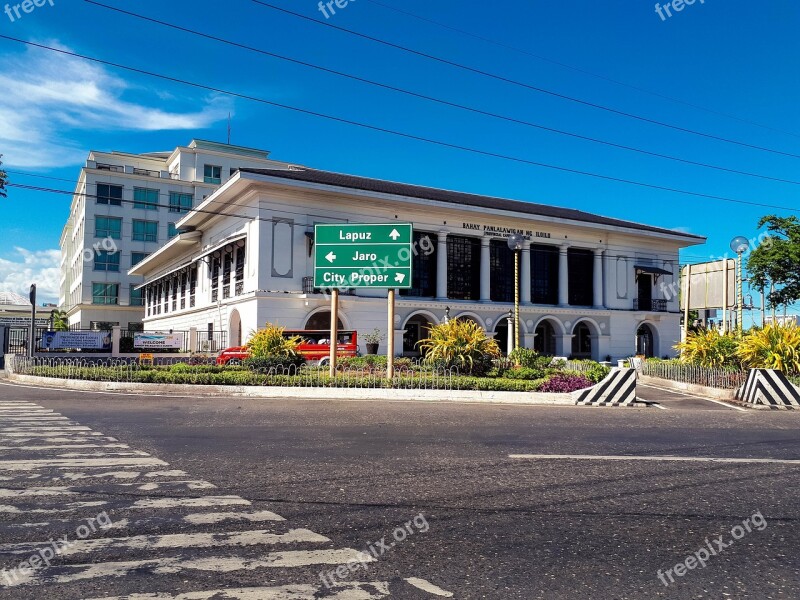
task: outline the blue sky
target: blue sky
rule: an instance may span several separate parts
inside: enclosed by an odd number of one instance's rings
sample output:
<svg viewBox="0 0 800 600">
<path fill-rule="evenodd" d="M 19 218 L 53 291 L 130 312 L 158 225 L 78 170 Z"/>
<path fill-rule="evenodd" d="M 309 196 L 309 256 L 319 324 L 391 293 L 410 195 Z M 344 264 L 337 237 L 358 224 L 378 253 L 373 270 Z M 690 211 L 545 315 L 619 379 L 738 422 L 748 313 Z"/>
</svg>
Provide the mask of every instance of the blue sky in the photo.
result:
<svg viewBox="0 0 800 600">
<path fill-rule="evenodd" d="M 789 0 L 761 2 L 699 0 L 663 21 L 651 1 L 555 2 L 499 0 L 491 3 L 407 0 L 355 0 L 326 19 L 313 0 L 266 0 L 279 7 L 538 87 L 680 127 L 799 155 L 798 77 L 800 9 Z M 791 212 L 688 196 L 487 157 L 376 132 L 65 57 L 0 38 L 0 151 L 7 169 L 74 180 L 89 149 L 139 151 L 168 150 L 195 137 L 225 141 L 227 112 L 233 112 L 232 143 L 272 150 L 273 157 L 323 169 L 566 206 L 708 236 L 708 244 L 688 249 L 681 258 L 690 263 L 726 254 L 733 235 L 755 236 L 760 215 Z M 13 21 L 0 12 L 0 33 L 268 100 L 450 143 L 623 179 L 800 210 L 799 186 L 717 171 L 601 145 L 442 106 L 169 29 L 78 0 L 54 0 Z M 114 6 L 297 59 L 503 115 L 651 151 L 729 168 L 800 181 L 800 159 L 680 132 L 532 91 L 389 48 L 245 0 L 174 2 L 103 0 Z M 0 286 L 24 291 L 31 277 L 52 283 L 58 238 L 68 210 L 69 196 L 13 189 L 3 204 Z M 522 50 L 501 47 L 388 9 L 382 3 Z M 70 189 L 71 183 L 11 173 L 12 182 Z"/>
</svg>

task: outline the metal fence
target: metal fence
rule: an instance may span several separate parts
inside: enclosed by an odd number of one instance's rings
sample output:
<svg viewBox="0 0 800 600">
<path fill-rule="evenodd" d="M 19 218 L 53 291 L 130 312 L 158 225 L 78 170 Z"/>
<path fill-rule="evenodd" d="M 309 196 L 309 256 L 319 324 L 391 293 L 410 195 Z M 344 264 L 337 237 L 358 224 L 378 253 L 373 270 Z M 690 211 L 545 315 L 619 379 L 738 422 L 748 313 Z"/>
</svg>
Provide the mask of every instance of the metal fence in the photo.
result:
<svg viewBox="0 0 800 600">
<path fill-rule="evenodd" d="M 190 351 L 201 353 L 217 353 L 227 348 L 227 332 L 221 331 L 213 331 L 209 332 L 205 331 L 198 331 L 196 347 Z"/>
<path fill-rule="evenodd" d="M 383 369 L 367 367 L 339 366 L 335 377 L 331 378 L 327 367 L 288 365 L 252 371 L 243 367 L 216 367 L 212 358 L 154 357 L 154 365 L 142 364 L 136 359 L 115 358 L 111 359 L 29 357 L 15 356 L 10 363 L 12 371 L 19 374 L 62 379 L 131 383 L 171 383 L 205 385 L 284 386 L 315 388 L 351 388 L 374 389 L 384 388 L 407 389 L 431 389 L 446 390 L 473 389 L 457 369 L 425 367 L 420 363 L 398 367 L 392 382 L 387 380 Z"/>
<path fill-rule="evenodd" d="M 642 361 L 641 375 L 664 379 L 688 384 L 692 384 L 721 389 L 737 389 L 745 384 L 747 377 L 747 372 L 724 369 L 707 368 L 694 365 L 687 365 L 671 362 L 649 361 Z"/>
</svg>

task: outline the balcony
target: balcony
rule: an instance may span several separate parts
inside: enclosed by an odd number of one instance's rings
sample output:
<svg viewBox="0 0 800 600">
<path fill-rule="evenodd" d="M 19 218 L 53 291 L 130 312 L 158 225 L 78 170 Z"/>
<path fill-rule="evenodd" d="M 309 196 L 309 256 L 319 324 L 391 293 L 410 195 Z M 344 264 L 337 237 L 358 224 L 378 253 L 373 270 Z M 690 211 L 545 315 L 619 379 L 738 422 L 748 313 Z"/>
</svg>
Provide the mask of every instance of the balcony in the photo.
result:
<svg viewBox="0 0 800 600">
<path fill-rule="evenodd" d="M 639 311 L 658 312 L 667 312 L 667 300 L 663 299 L 655 299 L 648 301 L 646 300 L 642 300 L 638 299 L 634 299 L 633 310 Z"/>
<path fill-rule="evenodd" d="M 160 178 L 161 174 L 160 171 L 150 170 L 138 168 L 133 168 L 133 174 L 138 175 L 151 177 Z"/>
</svg>

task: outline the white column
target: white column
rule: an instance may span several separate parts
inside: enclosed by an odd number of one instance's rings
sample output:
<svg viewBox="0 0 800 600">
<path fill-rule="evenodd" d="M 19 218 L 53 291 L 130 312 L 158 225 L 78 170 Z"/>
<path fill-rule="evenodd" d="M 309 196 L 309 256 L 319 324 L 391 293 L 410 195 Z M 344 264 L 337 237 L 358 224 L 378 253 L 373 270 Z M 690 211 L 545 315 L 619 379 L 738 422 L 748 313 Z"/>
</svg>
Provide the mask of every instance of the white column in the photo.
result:
<svg viewBox="0 0 800 600">
<path fill-rule="evenodd" d="M 437 277 L 436 294 L 438 300 L 446 300 L 448 295 L 447 288 L 447 282 L 448 278 L 447 269 L 447 231 L 439 231 L 437 243 Z"/>
<path fill-rule="evenodd" d="M 531 293 L 531 259 L 530 242 L 526 240 L 521 251 L 521 263 L 520 267 L 521 271 L 520 292 L 520 301 L 523 305 L 531 303 L 532 296 Z"/>
<path fill-rule="evenodd" d="M 490 237 L 485 237 L 481 239 L 480 277 L 480 302 L 487 302 L 491 301 L 491 292 L 490 288 L 491 276 L 491 262 Z"/>
<path fill-rule="evenodd" d="M 604 279 L 603 270 L 603 249 L 599 248 L 594 250 L 593 286 L 593 308 L 600 309 L 604 308 L 603 297 L 603 283 Z"/>
<path fill-rule="evenodd" d="M 561 307 L 565 307 L 569 306 L 569 281 L 568 254 L 569 244 L 564 244 L 560 245 L 559 254 L 559 282 L 558 305 Z"/>
</svg>

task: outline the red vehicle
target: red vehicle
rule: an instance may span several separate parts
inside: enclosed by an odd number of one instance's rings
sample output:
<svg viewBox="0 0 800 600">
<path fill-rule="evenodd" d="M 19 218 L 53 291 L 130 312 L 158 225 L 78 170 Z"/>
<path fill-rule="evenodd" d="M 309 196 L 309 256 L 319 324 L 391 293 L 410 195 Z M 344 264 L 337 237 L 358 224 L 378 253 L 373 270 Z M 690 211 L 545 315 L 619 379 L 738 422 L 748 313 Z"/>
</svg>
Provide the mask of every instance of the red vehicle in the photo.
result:
<svg viewBox="0 0 800 600">
<path fill-rule="evenodd" d="M 324 330 L 284 330 L 283 337 L 292 337 L 297 336 L 303 339 L 297 350 L 308 362 L 317 361 L 321 364 L 327 363 L 330 355 L 330 331 Z M 340 331 L 338 334 L 337 357 L 352 357 L 358 355 L 358 340 L 356 331 Z M 250 358 L 250 354 L 246 346 L 228 348 L 219 353 L 215 363 L 220 366 L 229 365 L 238 365 L 248 358 Z"/>
</svg>

